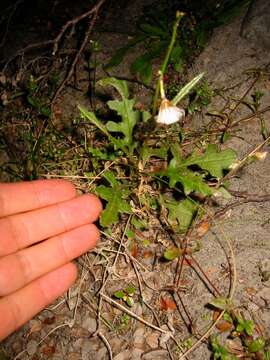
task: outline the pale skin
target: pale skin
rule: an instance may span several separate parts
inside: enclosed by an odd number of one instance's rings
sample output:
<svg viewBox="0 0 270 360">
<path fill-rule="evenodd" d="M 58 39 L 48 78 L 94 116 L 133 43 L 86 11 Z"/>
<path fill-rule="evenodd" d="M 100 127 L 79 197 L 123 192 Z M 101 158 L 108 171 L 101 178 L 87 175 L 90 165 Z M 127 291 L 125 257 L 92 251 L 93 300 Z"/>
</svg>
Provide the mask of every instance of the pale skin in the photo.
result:
<svg viewBox="0 0 270 360">
<path fill-rule="evenodd" d="M 72 260 L 93 248 L 99 238 L 99 232 L 93 222 L 97 220 L 102 208 L 100 201 L 92 194 L 78 196 L 74 187 L 70 182 L 59 180 L 39 180 L 35 181 L 10 184 L 0 184 L 0 319 L 0 341 L 9 335 L 51 303 L 58 297 L 66 292 L 76 279 L 78 270 Z"/>
</svg>

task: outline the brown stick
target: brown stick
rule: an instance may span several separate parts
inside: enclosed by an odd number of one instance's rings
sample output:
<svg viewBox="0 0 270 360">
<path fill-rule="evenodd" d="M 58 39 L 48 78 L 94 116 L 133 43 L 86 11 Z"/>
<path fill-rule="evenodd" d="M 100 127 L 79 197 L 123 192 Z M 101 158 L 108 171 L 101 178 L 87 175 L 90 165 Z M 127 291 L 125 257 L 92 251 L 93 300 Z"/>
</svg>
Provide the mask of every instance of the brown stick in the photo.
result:
<svg viewBox="0 0 270 360">
<path fill-rule="evenodd" d="M 74 25 L 77 22 L 87 17 L 87 16 L 91 17 L 92 14 L 94 14 L 92 19 L 89 24 L 88 29 L 86 33 L 83 41 L 76 55 L 73 60 L 67 75 L 61 83 L 54 95 L 51 102 L 51 105 L 53 105 L 57 98 L 60 93 L 63 89 L 66 84 L 70 79 L 71 78 L 74 71 L 76 65 L 81 55 L 89 40 L 89 37 L 91 33 L 97 18 L 99 9 L 106 0 L 100 0 L 96 6 L 86 13 L 68 22 L 62 29 L 56 40 L 53 52 L 53 55 L 58 48 L 58 44 L 62 36 L 70 25 Z"/>
<path fill-rule="evenodd" d="M 55 56 L 58 50 L 59 46 L 59 44 L 63 36 L 69 27 L 73 26 L 82 20 L 88 17 L 90 18 L 94 13 L 93 21 L 93 25 L 92 23 L 90 24 L 91 30 L 88 29 L 86 36 L 88 35 L 87 40 L 94 25 L 98 12 L 100 8 L 106 0 L 100 0 L 96 5 L 86 12 L 68 21 L 62 28 L 57 36 L 53 39 L 45 41 L 32 44 L 31 44 L 27 46 L 15 53 L 6 63 L 3 69 L 3 73 L 7 68 L 10 63 L 19 56 L 22 55 L 31 50 L 47 47 L 53 45 L 53 50 L 51 54 Z"/>
</svg>

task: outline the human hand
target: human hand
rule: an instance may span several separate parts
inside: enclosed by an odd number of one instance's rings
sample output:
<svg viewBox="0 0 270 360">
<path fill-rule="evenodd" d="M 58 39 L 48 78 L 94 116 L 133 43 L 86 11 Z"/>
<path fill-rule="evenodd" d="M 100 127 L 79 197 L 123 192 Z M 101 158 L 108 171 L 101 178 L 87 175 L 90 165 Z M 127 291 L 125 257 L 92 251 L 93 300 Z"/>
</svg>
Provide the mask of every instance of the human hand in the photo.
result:
<svg viewBox="0 0 270 360">
<path fill-rule="evenodd" d="M 77 268 L 71 261 L 95 246 L 99 236 L 99 231 L 93 223 L 98 217 L 102 207 L 100 201 L 93 195 L 76 196 L 75 187 L 70 182 L 59 180 L 38 180 L 36 181 L 8 184 L 0 184 L 0 320 L 0 341 L 27 321 L 62 294 L 74 283 L 77 275 Z"/>
</svg>

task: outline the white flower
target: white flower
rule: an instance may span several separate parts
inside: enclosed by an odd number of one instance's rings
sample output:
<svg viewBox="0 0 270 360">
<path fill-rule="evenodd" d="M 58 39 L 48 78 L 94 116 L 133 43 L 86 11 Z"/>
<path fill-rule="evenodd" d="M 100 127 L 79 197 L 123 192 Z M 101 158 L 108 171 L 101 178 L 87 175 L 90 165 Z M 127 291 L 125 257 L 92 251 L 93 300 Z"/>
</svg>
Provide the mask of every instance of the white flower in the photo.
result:
<svg viewBox="0 0 270 360">
<path fill-rule="evenodd" d="M 157 123 L 162 124 L 169 125 L 179 121 L 185 116 L 185 112 L 184 110 L 177 107 L 178 106 L 173 106 L 169 100 L 165 98 L 166 99 L 163 99 L 160 106 L 158 115 L 156 119 Z"/>
</svg>

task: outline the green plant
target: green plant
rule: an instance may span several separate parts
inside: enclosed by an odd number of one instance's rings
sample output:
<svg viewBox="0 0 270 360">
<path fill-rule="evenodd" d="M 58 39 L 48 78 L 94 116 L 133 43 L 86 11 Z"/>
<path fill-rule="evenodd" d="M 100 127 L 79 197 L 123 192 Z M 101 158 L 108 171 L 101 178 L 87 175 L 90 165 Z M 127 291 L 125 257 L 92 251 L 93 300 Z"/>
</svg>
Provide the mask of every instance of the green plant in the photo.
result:
<svg viewBox="0 0 270 360">
<path fill-rule="evenodd" d="M 41 114 L 48 118 L 51 116 L 51 112 L 50 108 L 48 104 L 50 99 L 42 97 L 38 94 L 39 87 L 38 82 L 34 77 L 33 75 L 30 75 L 26 86 L 27 94 L 27 100 L 29 104 L 30 105 Z"/>
<path fill-rule="evenodd" d="M 213 189 L 208 181 L 218 185 L 225 172 L 236 160 L 236 153 L 230 149 L 220 151 L 216 145 L 210 144 L 188 154 L 182 152 L 182 142 L 185 136 L 178 122 L 184 115 L 184 110 L 177 107 L 181 100 L 190 93 L 203 77 L 204 73 L 199 74 L 179 90 L 171 100 L 167 99 L 163 80 L 177 37 L 177 29 L 183 13 L 177 12 L 173 30 L 159 74 L 152 111 L 135 109 L 135 99 L 130 98 L 129 90 L 126 81 L 111 77 L 100 80 L 98 84 L 103 87 L 110 86 L 118 92 L 118 98 L 107 102 L 108 107 L 111 111 L 111 120 L 105 122 L 97 117 L 95 113 L 79 106 L 81 116 L 93 125 L 105 136 L 104 147 L 103 151 L 97 151 L 92 147 L 85 146 L 89 152 L 95 156 L 93 168 L 100 168 L 96 163 L 108 160 L 108 153 L 115 163 L 114 171 L 108 170 L 102 173 L 101 183 L 96 188 L 96 193 L 107 203 L 99 221 L 104 228 L 108 228 L 117 222 L 122 214 L 132 214 L 133 210 L 131 204 L 138 203 L 155 211 L 165 208 L 168 214 L 167 221 L 176 232 L 185 233 L 192 224 L 194 219 L 202 214 L 202 210 L 199 201 L 213 195 Z M 168 137 L 154 145 L 148 143 L 148 137 L 157 135 L 153 119 L 156 113 L 157 101 L 160 94 L 162 100 L 156 120 L 157 124 L 174 126 L 181 135 L 173 140 Z M 146 176 L 156 188 L 161 190 L 158 196 L 152 198 L 149 194 L 137 192 L 139 185 Z M 148 163 L 157 158 L 164 166 L 160 169 L 147 171 Z M 147 132 L 145 125 L 150 125 Z M 174 194 L 178 192 L 178 198 Z"/>
<path fill-rule="evenodd" d="M 211 349 L 213 353 L 213 359 L 216 360 L 235 360 L 238 358 L 234 355 L 229 353 L 229 351 L 225 346 L 221 345 L 219 341 L 217 336 L 212 336 L 210 340 Z"/>
<path fill-rule="evenodd" d="M 254 326 L 255 326 L 253 321 L 251 320 L 247 320 L 242 318 L 240 315 L 236 314 L 236 326 L 235 331 L 240 333 L 244 333 L 247 335 L 252 336 L 254 331 Z"/>
<path fill-rule="evenodd" d="M 189 197 L 197 194 L 204 197 L 210 197 L 213 193 L 212 187 L 208 183 L 209 179 L 217 181 L 221 179 L 225 170 L 237 159 L 234 151 L 229 149 L 220 151 L 216 145 L 208 145 L 204 150 L 194 151 L 187 156 L 182 154 L 180 137 L 172 146 L 169 139 L 156 146 L 148 146 L 147 141 L 137 141 L 140 136 L 135 133 L 140 131 L 140 124 L 151 117 L 151 112 L 134 110 L 135 100 L 129 98 L 129 91 L 125 81 L 112 78 L 107 78 L 99 82 L 101 86 L 113 86 L 120 95 L 120 99 L 108 101 L 108 107 L 117 113 L 118 118 L 105 123 L 93 113 L 80 106 L 81 116 L 95 126 L 107 138 L 108 142 L 103 151 L 95 151 L 92 147 L 88 148 L 91 154 L 95 156 L 94 162 L 100 162 L 108 160 L 108 154 L 117 163 L 121 158 L 125 158 L 125 174 L 132 177 L 132 181 L 118 180 L 119 166 L 113 171 L 107 171 L 102 174 L 102 179 L 106 180 L 107 185 L 101 184 L 96 187 L 96 193 L 106 201 L 106 206 L 101 216 L 100 224 L 104 227 L 109 227 L 118 221 L 120 214 L 132 214 L 130 203 L 131 198 L 135 196 L 138 181 L 143 178 L 148 164 L 154 158 L 158 158 L 168 165 L 161 170 L 152 172 L 148 174 L 158 186 L 167 184 L 166 196 L 162 193 L 155 199 L 147 198 L 147 194 L 139 197 L 138 201 L 154 208 L 165 207 L 168 211 L 168 221 L 177 232 L 184 232 L 188 229 L 198 212 L 198 204 L 196 199 Z M 173 109 L 183 97 L 187 95 L 204 75 L 200 74 L 183 87 L 171 101 Z M 181 201 L 172 196 L 173 191 L 178 191 L 182 197 Z M 159 89 L 164 93 L 163 84 Z M 168 198 L 169 191 L 171 194 Z"/>
<path fill-rule="evenodd" d="M 245 319 L 235 307 L 231 300 L 226 298 L 217 298 L 210 302 L 210 305 L 221 311 L 225 311 L 222 318 L 231 325 L 228 329 L 226 326 L 226 330 L 230 330 L 228 337 L 233 339 L 238 338 L 241 345 L 239 348 L 241 352 L 241 356 L 252 359 L 257 358 L 263 359 L 265 360 L 269 358 L 269 348 L 268 341 L 261 336 L 256 336 L 255 324 L 253 320 Z M 225 347 L 219 343 L 217 336 L 211 336 L 210 343 L 214 359 L 236 359 L 229 347 Z"/>
<path fill-rule="evenodd" d="M 176 53 L 179 52 L 177 47 L 174 46 L 177 34 L 177 29 L 181 19 L 184 14 L 177 12 L 175 21 L 173 26 L 170 24 L 169 27 L 173 27 L 172 33 L 168 30 L 168 24 L 166 24 L 161 20 L 156 24 L 151 21 L 139 24 L 139 34 L 132 39 L 127 45 L 119 49 L 109 62 L 106 64 L 105 69 L 108 69 L 121 63 L 126 53 L 136 46 L 138 44 L 144 42 L 147 46 L 148 50 L 144 54 L 140 56 L 132 63 L 131 68 L 132 71 L 138 74 L 142 81 L 149 84 L 152 79 L 152 60 L 160 56 L 168 49 L 164 63 L 167 67 L 169 61 L 176 58 Z M 160 70 L 164 73 L 165 69 Z"/>
<path fill-rule="evenodd" d="M 96 188 L 96 193 L 103 199 L 107 201 L 107 204 L 104 211 L 102 213 L 100 219 L 100 223 L 103 227 L 107 227 L 113 224 L 118 221 L 119 214 L 124 213 L 131 213 L 131 208 L 130 204 L 126 200 L 126 199 L 130 193 L 129 189 L 124 187 L 124 185 L 117 181 L 114 174 L 110 171 L 106 171 L 102 176 L 108 181 L 110 186 L 101 185 Z"/>
<path fill-rule="evenodd" d="M 151 82 L 153 76 L 152 71 L 152 64 L 154 59 L 158 58 L 164 54 L 168 48 L 172 45 L 166 63 L 171 65 L 175 71 L 181 72 L 185 64 L 190 61 L 193 55 L 197 53 L 205 46 L 212 30 L 216 27 L 229 22 L 234 17 L 250 4 L 250 0 L 225 0 L 206 5 L 199 1 L 184 1 L 179 4 L 179 1 L 169 1 L 161 0 L 154 9 L 150 6 L 144 8 L 144 14 L 138 21 L 137 31 L 136 35 L 131 38 L 125 46 L 117 50 L 111 59 L 105 66 L 106 71 L 122 62 L 127 53 L 134 50 L 138 45 L 144 44 L 145 48 L 145 52 L 134 60 L 131 66 L 131 70 L 138 75 L 141 80 L 147 84 Z M 179 25 L 180 18 L 174 14 L 180 14 L 179 9 L 186 14 L 181 21 L 180 27 Z"/>
<path fill-rule="evenodd" d="M 116 88 L 122 99 L 123 100 L 112 100 L 107 103 L 110 109 L 117 112 L 121 119 L 121 121 L 109 121 L 104 125 L 96 116 L 93 112 L 88 112 L 84 107 L 79 106 L 80 114 L 87 119 L 106 135 L 116 149 L 120 149 L 127 155 L 131 156 L 136 146 L 133 135 L 134 128 L 142 116 L 148 115 L 143 112 L 139 112 L 138 110 L 134 110 L 135 100 L 133 99 L 129 99 L 129 93 L 126 81 L 119 80 L 115 78 L 105 78 L 98 83 L 102 86 L 110 85 Z M 112 133 L 122 134 L 116 138 Z"/>
<path fill-rule="evenodd" d="M 136 289 L 133 285 L 131 285 L 121 290 L 117 291 L 114 293 L 114 297 L 115 297 L 122 300 L 130 307 L 131 307 L 134 305 L 134 301 L 133 297 L 135 293 Z"/>
</svg>

